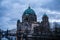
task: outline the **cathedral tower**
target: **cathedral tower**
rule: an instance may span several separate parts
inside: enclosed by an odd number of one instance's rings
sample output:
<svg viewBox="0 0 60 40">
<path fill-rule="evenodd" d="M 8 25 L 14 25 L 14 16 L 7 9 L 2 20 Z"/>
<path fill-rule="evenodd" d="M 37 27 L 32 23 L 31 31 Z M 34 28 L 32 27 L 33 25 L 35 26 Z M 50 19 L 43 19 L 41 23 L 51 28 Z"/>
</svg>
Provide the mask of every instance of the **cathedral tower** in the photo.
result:
<svg viewBox="0 0 60 40">
<path fill-rule="evenodd" d="M 20 40 L 21 39 L 20 35 L 21 37 L 21 32 L 20 34 L 21 30 L 20 20 L 17 20 L 17 33 L 16 31 L 17 39 L 15 40 Z"/>
<path fill-rule="evenodd" d="M 50 31 L 49 19 L 47 15 L 45 13 L 42 18 L 42 22 L 41 23 L 44 30 L 44 31 L 48 32 L 46 31 Z"/>
</svg>

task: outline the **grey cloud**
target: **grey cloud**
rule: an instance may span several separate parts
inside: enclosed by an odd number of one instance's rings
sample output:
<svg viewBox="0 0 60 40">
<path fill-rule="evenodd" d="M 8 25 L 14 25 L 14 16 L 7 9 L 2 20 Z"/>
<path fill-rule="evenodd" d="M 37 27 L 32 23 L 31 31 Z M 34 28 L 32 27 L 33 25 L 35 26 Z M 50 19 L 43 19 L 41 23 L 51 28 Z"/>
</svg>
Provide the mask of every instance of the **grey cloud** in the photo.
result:
<svg viewBox="0 0 60 40">
<path fill-rule="evenodd" d="M 44 13 L 44 11 L 41 12 L 42 9 L 41 8 L 43 8 L 45 10 L 45 8 L 53 10 L 54 9 L 54 10 L 60 10 L 60 9 L 57 9 L 57 8 L 60 8 L 58 7 L 59 5 L 56 6 L 55 8 L 55 5 L 59 3 L 55 3 L 56 0 L 53 1 L 50 0 L 47 1 L 46 0 L 44 1 L 44 0 L 29 0 L 28 2 L 27 0 L 3 0 L 3 1 L 0 1 L 1 2 L 0 4 L 2 5 L 0 6 L 0 18 L 1 20 L 0 20 L 0 26 L 2 26 L 0 27 L 1 28 L 1 27 L 5 27 L 1 29 L 7 29 L 8 28 L 8 29 L 16 28 L 16 23 L 19 18 L 22 21 L 22 15 L 25 9 L 27 9 L 28 6 L 29 6 L 29 3 L 30 3 L 30 5 L 32 7 L 32 9 L 34 9 L 36 13 L 38 21 L 40 21 L 41 20 Z M 49 13 L 47 14 L 49 16 L 50 19 L 54 18 L 56 15 L 49 14 Z M 58 15 L 55 19 L 60 19 Z M 54 16 L 50 18 L 50 16 Z M 57 2 L 59 2 L 57 1 Z M 13 27 L 11 28 L 11 27 Z M 54 2 L 54 3 L 53 2 Z M 55 9 L 56 8 L 56 9 Z M 52 12 L 52 11 L 51 11 Z M 6 28 L 5 28 L 6 27 Z"/>
<path fill-rule="evenodd" d="M 50 10 L 60 11 L 60 0 L 53 0 L 53 1 L 47 4 L 41 6 L 41 7 L 46 9 L 46 8 Z"/>
</svg>

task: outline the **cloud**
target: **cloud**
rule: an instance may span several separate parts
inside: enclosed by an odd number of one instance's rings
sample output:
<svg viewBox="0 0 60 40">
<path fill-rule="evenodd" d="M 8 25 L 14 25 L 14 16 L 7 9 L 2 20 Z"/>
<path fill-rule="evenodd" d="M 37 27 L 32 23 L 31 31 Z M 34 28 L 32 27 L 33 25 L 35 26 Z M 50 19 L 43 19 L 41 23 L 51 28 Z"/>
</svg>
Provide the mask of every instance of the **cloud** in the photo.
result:
<svg viewBox="0 0 60 40">
<path fill-rule="evenodd" d="M 53 23 L 54 22 L 60 22 L 60 18 L 59 20 L 57 19 L 49 19 L 49 21 Z"/>
<path fill-rule="evenodd" d="M 43 13 L 44 15 L 45 11 L 48 16 L 50 21 L 51 20 L 51 18 L 53 23 L 56 19 L 57 22 L 57 18 L 60 23 L 60 15 L 59 17 L 60 11 L 59 13 L 60 7 L 59 5 L 60 1 L 58 0 L 0 0 L 0 5 L 1 3 L 0 8 L 0 28 L 3 29 L 3 30 L 16 28 L 16 23 L 19 18 L 21 22 L 22 21 L 22 17 L 24 10 L 28 8 L 29 4 L 30 4 L 31 7 L 35 12 L 37 16 L 38 21 L 41 21 L 42 19 Z"/>
<path fill-rule="evenodd" d="M 58 19 L 57 20 L 60 20 L 60 12 L 59 11 L 55 11 L 55 10 L 52 11 L 52 10 L 49 10 L 49 9 L 44 9 L 44 8 L 36 8 L 34 9 L 37 15 L 37 19 L 38 19 L 38 21 L 41 21 L 42 20 L 42 16 L 44 15 L 45 12 L 49 18 L 50 19 L 54 22 L 54 20 Z M 53 19 L 55 19 L 53 20 Z M 51 22 L 51 21 L 50 22 Z M 60 22 L 60 21 L 59 21 Z"/>
<path fill-rule="evenodd" d="M 42 8 L 46 8 L 50 10 L 60 11 L 60 0 L 53 0 L 53 1 L 47 4 L 41 6 Z"/>
</svg>

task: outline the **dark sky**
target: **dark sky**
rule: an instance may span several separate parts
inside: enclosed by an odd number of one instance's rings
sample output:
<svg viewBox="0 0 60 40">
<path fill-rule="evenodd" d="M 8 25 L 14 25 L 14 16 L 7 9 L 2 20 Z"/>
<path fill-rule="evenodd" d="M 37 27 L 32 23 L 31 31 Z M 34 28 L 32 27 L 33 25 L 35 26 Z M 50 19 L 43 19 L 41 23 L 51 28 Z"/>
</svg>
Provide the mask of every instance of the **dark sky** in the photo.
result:
<svg viewBox="0 0 60 40">
<path fill-rule="evenodd" d="M 38 22 L 40 22 L 44 13 L 46 13 L 48 15 L 50 23 L 51 22 L 60 22 L 60 0 L 0 0 L 0 28 L 3 29 L 3 30 L 16 28 L 16 23 L 19 18 L 22 22 L 22 15 L 24 12 L 28 7 L 30 4 L 30 6 L 35 12 L 36 13 Z"/>
</svg>

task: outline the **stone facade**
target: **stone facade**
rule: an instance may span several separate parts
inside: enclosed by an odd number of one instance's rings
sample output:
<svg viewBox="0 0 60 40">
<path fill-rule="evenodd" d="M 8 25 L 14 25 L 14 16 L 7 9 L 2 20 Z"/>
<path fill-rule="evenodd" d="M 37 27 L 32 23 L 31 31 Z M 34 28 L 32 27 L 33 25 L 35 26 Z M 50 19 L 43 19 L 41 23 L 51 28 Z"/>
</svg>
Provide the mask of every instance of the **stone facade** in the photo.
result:
<svg viewBox="0 0 60 40">
<path fill-rule="evenodd" d="M 37 22 L 37 17 L 33 9 L 30 8 L 30 6 L 28 7 L 28 9 L 25 10 L 22 16 L 22 22 L 20 22 L 20 20 L 17 21 L 17 40 L 20 40 L 24 35 L 25 34 L 25 38 L 27 34 L 29 36 L 29 35 L 32 36 L 33 33 L 37 31 L 37 33 L 40 32 L 43 30 L 43 31 L 46 31 L 49 30 L 50 26 L 49 26 L 48 16 L 46 14 L 43 15 L 43 17 L 42 17 L 42 22 L 41 23 L 40 22 Z M 35 31 L 35 29 L 38 29 Z M 38 31 L 37 30 L 38 30 Z M 18 35 L 19 34 L 19 35 Z M 30 35 L 31 34 L 31 35 Z"/>
</svg>

